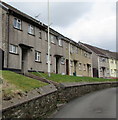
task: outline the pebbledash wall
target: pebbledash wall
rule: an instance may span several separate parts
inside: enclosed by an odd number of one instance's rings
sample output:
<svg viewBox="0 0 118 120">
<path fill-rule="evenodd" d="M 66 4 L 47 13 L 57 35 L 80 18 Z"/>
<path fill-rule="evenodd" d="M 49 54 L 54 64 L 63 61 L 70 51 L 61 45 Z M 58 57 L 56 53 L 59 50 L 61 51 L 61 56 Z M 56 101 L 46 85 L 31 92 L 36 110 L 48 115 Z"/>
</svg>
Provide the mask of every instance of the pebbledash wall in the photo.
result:
<svg viewBox="0 0 118 120">
<path fill-rule="evenodd" d="M 103 89 L 113 87 L 118 87 L 118 82 L 95 82 L 91 83 L 61 83 L 55 87 L 55 86 L 51 84 L 35 90 L 36 91 L 32 91 L 32 93 L 28 93 L 28 95 L 23 97 L 20 99 L 15 99 L 8 102 L 9 101 L 3 101 L 3 105 L 2 114 L 3 119 L 8 118 L 45 118 L 51 113 L 55 110 L 56 110 L 57 106 L 58 103 L 62 103 L 69 102 L 70 100 L 83 95 L 94 91 Z"/>
</svg>

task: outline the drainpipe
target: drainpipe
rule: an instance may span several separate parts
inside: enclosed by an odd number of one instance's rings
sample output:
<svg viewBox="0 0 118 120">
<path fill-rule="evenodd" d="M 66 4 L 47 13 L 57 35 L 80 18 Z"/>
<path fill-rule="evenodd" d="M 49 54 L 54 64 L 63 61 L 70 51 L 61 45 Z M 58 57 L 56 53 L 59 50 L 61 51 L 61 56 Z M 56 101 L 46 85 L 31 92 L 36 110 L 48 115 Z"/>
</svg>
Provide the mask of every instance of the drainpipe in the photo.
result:
<svg viewBox="0 0 118 120">
<path fill-rule="evenodd" d="M 98 57 L 98 76 L 100 79 L 100 67 L 99 64 L 100 66 L 99 61 L 99 55 Z"/>
<path fill-rule="evenodd" d="M 91 56 L 90 60 L 91 58 L 91 77 L 93 77 L 93 61 L 92 63 L 93 59 L 92 58 L 93 54 L 92 52 Z"/>
<path fill-rule="evenodd" d="M 70 41 L 69 44 L 69 54 L 68 52 L 69 56 L 69 75 L 71 75 L 71 71 L 70 60 Z"/>
<path fill-rule="evenodd" d="M 7 17 L 8 15 L 7 22 L 7 32 L 8 30 L 7 38 L 8 42 L 7 47 L 7 69 L 9 66 L 9 12 L 7 12 Z"/>
</svg>

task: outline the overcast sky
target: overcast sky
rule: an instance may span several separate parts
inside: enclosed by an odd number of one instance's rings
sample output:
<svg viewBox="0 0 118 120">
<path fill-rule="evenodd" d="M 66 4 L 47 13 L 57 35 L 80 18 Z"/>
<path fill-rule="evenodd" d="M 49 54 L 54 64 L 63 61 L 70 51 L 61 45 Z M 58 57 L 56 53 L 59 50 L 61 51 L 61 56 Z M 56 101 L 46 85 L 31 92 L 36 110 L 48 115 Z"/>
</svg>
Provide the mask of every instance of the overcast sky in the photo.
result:
<svg viewBox="0 0 118 120">
<path fill-rule="evenodd" d="M 70 0 L 63 2 L 50 2 L 50 22 L 52 23 L 51 27 L 65 36 L 77 42 L 79 41 L 93 45 L 97 46 L 98 47 L 113 51 L 116 51 L 116 4 L 115 0 L 106 0 L 108 1 L 103 0 L 101 0 L 105 2 L 97 2 L 96 0 L 89 2 L 87 2 L 83 0 L 84 2 L 77 1 L 71 2 Z M 5 1 L 18 9 L 31 16 L 34 17 L 39 14 L 38 20 L 46 24 L 47 24 L 47 2 L 37 2 L 36 0 L 32 0 L 23 2 L 25 0 L 20 0 L 20 2 L 15 2 L 19 0 L 3 0 Z"/>
</svg>

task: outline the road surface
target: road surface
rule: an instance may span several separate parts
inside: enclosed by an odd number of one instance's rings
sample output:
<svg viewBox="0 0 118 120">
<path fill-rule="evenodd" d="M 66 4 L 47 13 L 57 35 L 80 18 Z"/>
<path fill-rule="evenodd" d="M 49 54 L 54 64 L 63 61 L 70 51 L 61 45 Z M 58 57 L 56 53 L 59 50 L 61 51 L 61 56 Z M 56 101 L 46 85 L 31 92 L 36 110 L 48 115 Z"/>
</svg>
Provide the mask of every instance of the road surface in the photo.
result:
<svg viewBox="0 0 118 120">
<path fill-rule="evenodd" d="M 116 93 L 118 96 L 118 89 L 116 92 L 116 88 L 108 88 L 110 89 L 106 89 L 92 93 L 86 95 L 82 97 L 76 99 L 72 101 L 67 104 L 58 112 L 52 117 L 55 118 L 116 118 Z"/>
</svg>

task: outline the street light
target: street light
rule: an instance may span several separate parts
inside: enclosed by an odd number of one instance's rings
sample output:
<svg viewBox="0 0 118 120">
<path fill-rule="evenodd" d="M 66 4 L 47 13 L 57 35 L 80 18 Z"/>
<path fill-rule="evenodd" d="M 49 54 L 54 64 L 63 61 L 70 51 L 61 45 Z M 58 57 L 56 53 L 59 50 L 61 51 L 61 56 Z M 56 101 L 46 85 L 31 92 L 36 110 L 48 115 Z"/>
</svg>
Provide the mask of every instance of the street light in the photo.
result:
<svg viewBox="0 0 118 120">
<path fill-rule="evenodd" d="M 51 49 L 50 42 L 50 35 L 49 37 L 50 31 L 50 13 L 49 9 L 50 11 L 49 6 L 49 0 L 48 1 L 48 76 L 50 77 L 51 76 L 50 71 L 50 47 Z"/>
</svg>

